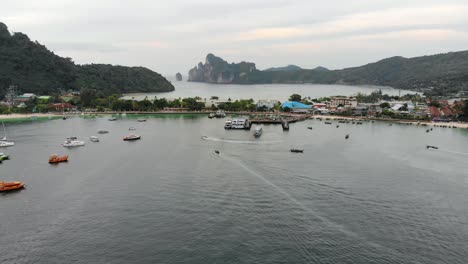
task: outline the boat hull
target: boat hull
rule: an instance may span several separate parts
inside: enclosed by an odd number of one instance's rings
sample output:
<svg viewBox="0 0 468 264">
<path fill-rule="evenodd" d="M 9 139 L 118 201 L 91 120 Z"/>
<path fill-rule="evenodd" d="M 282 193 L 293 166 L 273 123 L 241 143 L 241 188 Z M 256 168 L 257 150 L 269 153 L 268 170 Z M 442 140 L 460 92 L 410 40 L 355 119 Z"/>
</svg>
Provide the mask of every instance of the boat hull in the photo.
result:
<svg viewBox="0 0 468 264">
<path fill-rule="evenodd" d="M 12 183 L 2 183 L 0 186 L 0 192 L 7 192 L 12 191 L 19 190 L 23 188 L 24 188 L 25 184 L 20 182 L 14 182 Z"/>
</svg>

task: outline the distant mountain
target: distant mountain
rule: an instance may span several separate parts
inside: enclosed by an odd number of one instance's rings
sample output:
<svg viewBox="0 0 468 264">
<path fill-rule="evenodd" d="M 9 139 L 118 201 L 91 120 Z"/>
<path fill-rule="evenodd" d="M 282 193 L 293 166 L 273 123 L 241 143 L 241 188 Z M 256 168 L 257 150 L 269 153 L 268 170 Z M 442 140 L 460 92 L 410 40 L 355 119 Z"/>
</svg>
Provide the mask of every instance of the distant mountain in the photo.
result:
<svg viewBox="0 0 468 264">
<path fill-rule="evenodd" d="M 468 90 L 468 51 L 460 51 L 434 55 L 411 58 L 393 57 L 362 66 L 338 70 L 329 70 L 320 66 L 312 70 L 278 71 L 261 71 L 256 69 L 254 63 L 248 63 L 246 69 L 233 71 L 232 69 L 247 63 L 235 64 L 229 64 L 220 58 L 210 54 L 223 64 L 212 63 L 207 59 L 207 63 L 201 64 L 192 70 L 201 68 L 201 74 L 210 76 L 213 74 L 223 76 L 229 76 L 229 78 L 212 78 L 207 82 L 222 83 L 255 84 L 262 83 L 306 83 L 329 84 L 368 85 L 390 86 L 396 88 L 425 91 L 427 94 L 442 95 L 462 90 Z M 202 77 L 196 81 L 205 81 Z"/>
<path fill-rule="evenodd" d="M 302 68 L 298 66 L 294 65 L 287 65 L 289 66 L 279 67 L 274 67 L 263 70 L 265 71 L 295 71 L 302 70 Z"/>
<path fill-rule="evenodd" d="M 109 95 L 115 93 L 142 92 L 165 92 L 174 90 L 174 86 L 159 74 L 143 67 L 129 67 L 100 64 L 80 65 L 75 64 L 71 58 L 61 58 L 36 41 L 31 41 L 28 36 L 22 33 L 10 34 L 6 25 L 0 22 L 0 98 L 4 97 L 8 85 L 18 85 L 20 91 L 41 94 L 55 94 L 62 90 L 87 88 L 96 89 L 99 94 Z"/>
<path fill-rule="evenodd" d="M 329 69 L 321 66 L 319 66 L 311 70 L 320 71 L 324 72 L 325 71 L 329 71 Z"/>
<path fill-rule="evenodd" d="M 210 53 L 206 57 L 205 64 L 200 63 L 188 72 L 188 81 L 197 82 L 220 83 L 236 83 L 238 79 L 243 77 L 248 74 L 256 70 L 255 64 L 247 62 L 235 63 L 230 64 L 224 60 Z"/>
</svg>

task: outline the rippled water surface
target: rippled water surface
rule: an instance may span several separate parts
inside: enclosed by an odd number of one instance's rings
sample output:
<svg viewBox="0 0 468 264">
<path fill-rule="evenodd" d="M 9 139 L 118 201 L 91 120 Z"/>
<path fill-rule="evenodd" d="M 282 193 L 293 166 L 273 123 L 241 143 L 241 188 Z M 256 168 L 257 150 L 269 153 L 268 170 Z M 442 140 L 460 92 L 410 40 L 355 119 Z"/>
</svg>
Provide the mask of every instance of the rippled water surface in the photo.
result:
<svg viewBox="0 0 468 264">
<path fill-rule="evenodd" d="M 435 128 L 430 134 L 420 127 L 380 123 L 327 125 L 313 120 L 292 124 L 290 132 L 283 132 L 280 126 L 265 126 L 263 135 L 256 140 L 252 131 L 224 131 L 222 118 L 210 120 L 204 116 L 157 116 L 142 124 L 131 118 L 110 122 L 106 118 L 57 120 L 40 123 L 8 125 L 9 136 L 17 142 L 15 147 L 0 150 L 13 158 L 0 164 L 0 180 L 23 180 L 28 187 L 18 192 L 0 195 L 0 263 L 425 263 L 468 263 L 468 130 Z M 67 136 L 77 136 L 87 141 L 86 146 L 72 149 L 59 146 Z M 55 166 L 47 164 L 48 156 L 54 153 L 70 155 L 70 162 Z M 122 142 L 130 127 L 134 127 L 143 140 L 135 142 Z M 86 139 L 100 129 L 108 129 L 110 134 L 99 135 L 101 142 L 95 144 Z M 304 154 L 289 153 L 291 147 L 304 148 Z M 426 144 L 437 145 L 440 150 L 427 150 Z"/>
</svg>

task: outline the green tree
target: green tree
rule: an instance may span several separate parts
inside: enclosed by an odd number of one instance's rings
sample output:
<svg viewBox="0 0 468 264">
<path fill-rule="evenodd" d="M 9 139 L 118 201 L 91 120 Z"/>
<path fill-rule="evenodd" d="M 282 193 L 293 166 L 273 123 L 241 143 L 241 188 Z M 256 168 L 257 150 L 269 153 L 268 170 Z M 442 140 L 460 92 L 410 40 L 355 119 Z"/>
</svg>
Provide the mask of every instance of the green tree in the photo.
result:
<svg viewBox="0 0 468 264">
<path fill-rule="evenodd" d="M 390 108 L 391 107 L 389 103 L 387 102 L 383 102 L 385 103 L 381 103 L 380 106 L 380 107 L 385 109 L 386 108 Z"/>
<path fill-rule="evenodd" d="M 300 102 L 302 99 L 301 95 L 297 94 L 293 94 L 289 97 L 289 101 L 291 101 Z"/>
</svg>

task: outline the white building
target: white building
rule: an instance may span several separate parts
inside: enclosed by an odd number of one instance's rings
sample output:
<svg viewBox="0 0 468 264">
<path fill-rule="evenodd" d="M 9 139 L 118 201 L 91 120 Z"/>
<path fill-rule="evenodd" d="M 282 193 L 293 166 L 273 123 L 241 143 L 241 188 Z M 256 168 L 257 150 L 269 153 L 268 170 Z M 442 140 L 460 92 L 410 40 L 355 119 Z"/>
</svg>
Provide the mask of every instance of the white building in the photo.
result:
<svg viewBox="0 0 468 264">
<path fill-rule="evenodd" d="M 329 107 L 334 108 L 341 106 L 348 108 L 355 108 L 357 105 L 357 99 L 351 97 L 339 96 L 334 96 L 336 97 L 332 97 L 330 102 L 329 103 Z"/>
<path fill-rule="evenodd" d="M 281 104 L 280 101 L 274 100 L 259 100 L 256 105 L 256 108 L 259 109 L 265 108 L 266 110 L 270 110 L 275 108 L 277 106 Z"/>
</svg>

